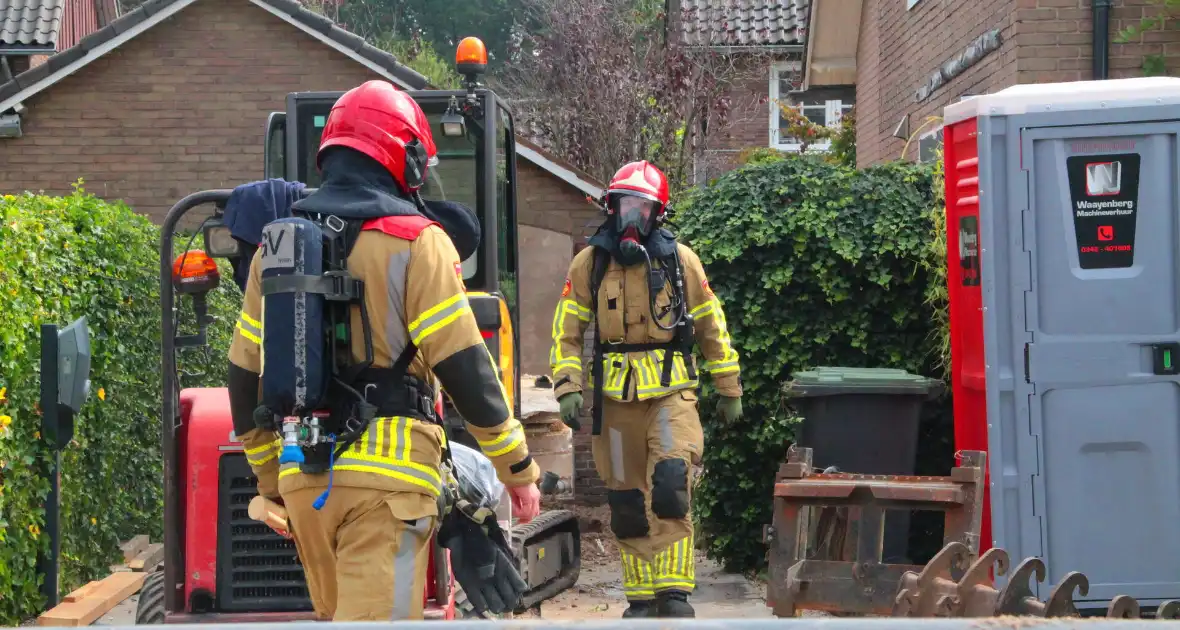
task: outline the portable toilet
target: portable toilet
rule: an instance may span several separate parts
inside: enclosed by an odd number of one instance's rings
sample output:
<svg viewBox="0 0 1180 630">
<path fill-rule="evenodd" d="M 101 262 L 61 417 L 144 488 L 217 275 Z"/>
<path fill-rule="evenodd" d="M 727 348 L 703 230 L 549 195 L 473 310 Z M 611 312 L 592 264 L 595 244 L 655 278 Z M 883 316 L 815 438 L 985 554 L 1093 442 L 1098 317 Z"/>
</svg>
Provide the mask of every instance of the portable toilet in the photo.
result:
<svg viewBox="0 0 1180 630">
<path fill-rule="evenodd" d="M 1147 607 L 1180 594 L 1180 364 L 1180 79 L 1162 77 L 1015 86 L 947 106 L 944 119 L 948 272 L 956 448 L 988 451 L 989 475 L 981 548 L 1002 547 L 1015 564 L 1032 555 L 1043 559 L 1049 572 L 1038 593 L 1042 600 L 1066 572 L 1079 571 L 1089 577 L 1089 593 L 1076 600 L 1081 608 L 1104 607 L 1116 595 L 1130 595 Z"/>
</svg>

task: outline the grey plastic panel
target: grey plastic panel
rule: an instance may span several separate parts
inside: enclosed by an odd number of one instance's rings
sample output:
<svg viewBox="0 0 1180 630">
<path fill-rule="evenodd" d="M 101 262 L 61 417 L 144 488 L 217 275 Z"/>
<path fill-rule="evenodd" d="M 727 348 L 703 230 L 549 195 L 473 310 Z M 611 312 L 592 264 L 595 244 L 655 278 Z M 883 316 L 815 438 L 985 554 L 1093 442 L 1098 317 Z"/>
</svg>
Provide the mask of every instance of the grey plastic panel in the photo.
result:
<svg viewBox="0 0 1180 630">
<path fill-rule="evenodd" d="M 1102 606 L 1116 595 L 1131 595 L 1147 606 L 1180 594 L 1180 376 L 1154 374 L 1152 345 L 1180 341 L 1180 177 L 1178 108 L 1173 106 L 979 117 L 981 204 L 980 234 L 988 388 L 989 458 L 992 487 L 993 545 L 1005 548 L 1012 558 L 1042 556 L 1050 572 L 1038 595 L 1044 598 L 1066 572 L 1081 571 L 1090 579 L 1089 593 L 1077 599 Z M 1124 192 L 1133 185 L 1136 159 L 1139 177 L 1134 215 L 1128 215 Z M 1075 170 L 1075 190 L 1086 203 L 1076 208 L 1067 164 Z"/>
</svg>

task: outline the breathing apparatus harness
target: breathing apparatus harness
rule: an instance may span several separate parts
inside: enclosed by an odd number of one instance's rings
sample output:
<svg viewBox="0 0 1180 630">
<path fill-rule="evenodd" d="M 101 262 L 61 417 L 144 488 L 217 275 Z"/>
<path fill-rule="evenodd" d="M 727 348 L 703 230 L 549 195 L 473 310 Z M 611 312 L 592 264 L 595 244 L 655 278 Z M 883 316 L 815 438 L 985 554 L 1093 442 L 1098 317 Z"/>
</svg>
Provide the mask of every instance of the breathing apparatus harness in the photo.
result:
<svg viewBox="0 0 1180 630">
<path fill-rule="evenodd" d="M 408 372 L 418 349 L 411 340 L 389 368 L 373 367 L 372 325 L 365 301 L 365 283 L 348 273 L 347 260 L 366 223 L 373 218 L 342 218 L 334 214 L 293 210 L 293 216 L 271 222 L 264 228 L 261 291 L 265 307 L 292 310 L 293 340 L 284 335 L 274 337 L 272 326 L 264 326 L 263 350 L 268 364 L 262 375 L 263 402 L 254 412 L 255 425 L 282 433 L 280 465 L 294 463 L 306 474 L 330 473 L 328 487 L 313 505 L 320 510 L 330 493 L 335 460 L 362 436 L 376 417 L 403 416 L 441 425 L 435 404 L 436 388 Z M 359 309 L 363 338 L 364 360 L 352 362 L 353 327 L 352 316 L 354 306 Z M 424 215 L 425 204 L 416 192 L 411 196 L 418 211 Z M 270 266 L 282 266 L 278 273 L 268 276 Z M 279 260 L 268 267 L 267 256 Z"/>
<path fill-rule="evenodd" d="M 590 244 L 595 250 L 590 284 L 591 312 L 597 315 L 599 289 L 612 256 L 628 262 L 634 257 L 642 256 L 647 273 L 649 291 L 649 312 L 653 321 L 661 330 L 674 332 L 673 338 L 666 342 L 627 343 L 602 341 L 598 324 L 594 326 L 592 369 L 592 377 L 595 384 L 592 411 L 592 436 L 601 434 L 603 398 L 603 366 L 605 353 L 649 352 L 655 350 L 664 350 L 660 382 L 662 388 L 670 387 L 675 354 L 679 353 L 683 359 L 689 380 L 697 379 L 697 375 L 692 361 L 693 331 L 693 318 L 687 307 L 683 269 L 675 236 L 660 225 L 665 220 L 661 217 L 654 217 L 649 244 L 654 240 L 661 250 L 655 259 L 661 264 L 658 268 L 653 267 L 651 253 L 633 231 L 629 230 L 620 235 L 611 227 L 612 220 L 608 220 L 590 240 Z M 656 300 L 668 284 L 672 289 L 671 301 L 657 313 Z M 671 312 L 674 316 L 671 325 L 665 325 L 660 321 Z M 599 204 L 604 213 L 609 214 L 604 195 Z"/>
</svg>

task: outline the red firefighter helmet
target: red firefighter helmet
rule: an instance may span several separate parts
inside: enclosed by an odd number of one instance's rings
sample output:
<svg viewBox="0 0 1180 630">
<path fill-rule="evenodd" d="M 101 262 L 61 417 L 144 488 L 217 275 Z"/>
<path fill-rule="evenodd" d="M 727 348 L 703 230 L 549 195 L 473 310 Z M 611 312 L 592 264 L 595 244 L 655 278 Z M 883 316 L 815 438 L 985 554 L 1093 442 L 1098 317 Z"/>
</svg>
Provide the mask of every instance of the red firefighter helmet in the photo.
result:
<svg viewBox="0 0 1180 630">
<path fill-rule="evenodd" d="M 427 168 L 437 162 L 437 150 L 433 140 L 428 119 L 418 104 L 408 95 L 386 81 L 370 80 L 342 95 L 332 107 L 324 128 L 317 156 L 317 168 L 321 167 L 322 157 L 330 147 L 348 147 L 367 155 L 385 167 L 407 193 L 415 191 L 425 182 Z"/>
<path fill-rule="evenodd" d="M 643 236 L 650 234 L 654 228 L 663 221 L 669 199 L 669 188 L 667 178 L 661 170 L 647 161 L 635 161 L 622 166 L 612 178 L 606 193 L 606 211 L 617 223 L 617 229 L 625 234 L 629 229 L 633 229 Z"/>
<path fill-rule="evenodd" d="M 615 195 L 633 195 L 646 198 L 659 204 L 658 212 L 662 215 L 669 200 L 669 185 L 666 177 L 660 169 L 646 160 L 642 160 L 629 163 L 620 168 L 613 176 L 608 186 L 607 193 L 608 198 Z"/>
</svg>

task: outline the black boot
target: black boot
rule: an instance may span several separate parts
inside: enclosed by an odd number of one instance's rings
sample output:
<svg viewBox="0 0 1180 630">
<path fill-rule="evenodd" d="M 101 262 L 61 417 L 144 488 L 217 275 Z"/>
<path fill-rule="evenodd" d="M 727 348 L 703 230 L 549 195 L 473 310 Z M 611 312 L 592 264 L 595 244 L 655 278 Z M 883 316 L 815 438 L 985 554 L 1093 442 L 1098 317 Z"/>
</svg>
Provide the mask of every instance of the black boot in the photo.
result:
<svg viewBox="0 0 1180 630">
<path fill-rule="evenodd" d="M 623 613 L 622 618 L 648 617 L 653 616 L 655 609 L 652 601 L 646 600 L 628 600 L 629 606 Z"/>
<path fill-rule="evenodd" d="M 688 593 L 683 591 L 675 590 L 666 590 L 658 593 L 656 601 L 656 612 L 654 616 L 662 618 L 695 618 L 695 611 L 692 606 L 688 603 Z"/>
</svg>

